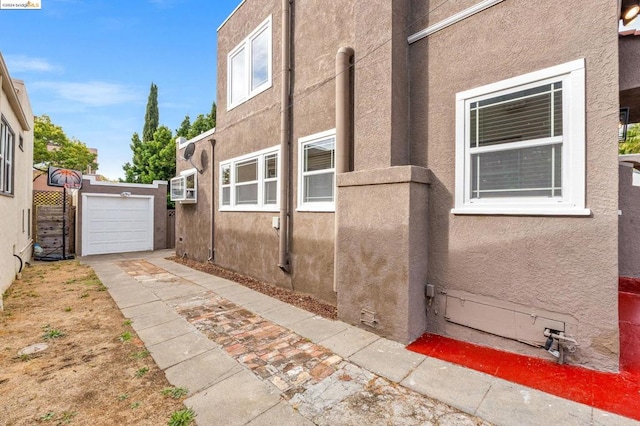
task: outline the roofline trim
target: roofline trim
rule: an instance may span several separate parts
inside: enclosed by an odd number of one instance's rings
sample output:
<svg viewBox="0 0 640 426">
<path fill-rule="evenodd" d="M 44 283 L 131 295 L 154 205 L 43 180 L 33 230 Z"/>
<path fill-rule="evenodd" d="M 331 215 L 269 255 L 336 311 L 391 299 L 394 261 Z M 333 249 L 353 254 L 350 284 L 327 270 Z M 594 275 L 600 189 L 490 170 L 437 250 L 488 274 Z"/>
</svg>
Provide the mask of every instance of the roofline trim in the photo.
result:
<svg viewBox="0 0 640 426">
<path fill-rule="evenodd" d="M 245 2 L 247 0 L 242 0 L 241 2 L 230 14 L 219 26 L 216 31 L 218 32 L 230 19 L 236 12 Z"/>
<path fill-rule="evenodd" d="M 411 44 L 447 27 L 450 26 L 499 3 L 505 0 L 484 0 L 475 5 L 461 11 L 414 34 L 408 37 L 408 43 Z"/>
<path fill-rule="evenodd" d="M 17 95 L 16 90 L 1 52 L 0 53 L 0 79 L 3 91 L 7 94 L 10 104 L 16 113 L 16 115 L 24 131 L 30 130 L 30 126 L 21 103 Z"/>
</svg>

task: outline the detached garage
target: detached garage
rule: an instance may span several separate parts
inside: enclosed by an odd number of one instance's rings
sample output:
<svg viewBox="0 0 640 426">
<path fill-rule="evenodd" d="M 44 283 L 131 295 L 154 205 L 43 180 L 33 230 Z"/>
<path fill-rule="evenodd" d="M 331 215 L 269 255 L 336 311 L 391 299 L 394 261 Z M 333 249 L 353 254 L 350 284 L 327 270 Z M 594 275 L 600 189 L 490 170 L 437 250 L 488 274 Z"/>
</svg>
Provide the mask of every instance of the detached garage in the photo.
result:
<svg viewBox="0 0 640 426">
<path fill-rule="evenodd" d="M 81 256 L 101 254 L 143 251 L 166 248 L 167 235 L 166 203 L 167 181 L 156 181 L 152 184 L 135 184 L 98 181 L 92 176 L 84 176 L 82 189 L 78 192 L 77 251 Z"/>
</svg>

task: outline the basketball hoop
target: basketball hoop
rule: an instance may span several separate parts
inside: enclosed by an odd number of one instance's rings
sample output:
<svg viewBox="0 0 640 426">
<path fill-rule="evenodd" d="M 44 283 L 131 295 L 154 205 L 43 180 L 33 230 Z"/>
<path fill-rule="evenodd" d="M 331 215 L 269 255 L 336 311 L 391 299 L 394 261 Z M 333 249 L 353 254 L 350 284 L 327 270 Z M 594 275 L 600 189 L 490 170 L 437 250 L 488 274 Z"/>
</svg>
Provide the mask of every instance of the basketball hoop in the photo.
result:
<svg viewBox="0 0 640 426">
<path fill-rule="evenodd" d="M 63 186 L 64 188 L 69 189 L 80 189 L 82 185 L 74 182 L 72 183 L 64 183 Z"/>
</svg>

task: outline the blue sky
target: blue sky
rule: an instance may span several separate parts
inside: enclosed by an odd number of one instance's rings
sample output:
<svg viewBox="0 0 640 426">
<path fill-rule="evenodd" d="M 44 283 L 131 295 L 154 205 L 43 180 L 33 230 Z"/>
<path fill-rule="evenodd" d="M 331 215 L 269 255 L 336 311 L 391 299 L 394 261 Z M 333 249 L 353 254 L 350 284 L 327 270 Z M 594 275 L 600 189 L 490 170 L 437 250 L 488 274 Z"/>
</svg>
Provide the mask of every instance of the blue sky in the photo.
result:
<svg viewBox="0 0 640 426">
<path fill-rule="evenodd" d="M 130 141 L 133 132 L 142 133 L 146 105 L 151 81 L 158 86 L 160 123 L 175 131 L 187 114 L 193 121 L 198 114 L 209 112 L 216 95 L 216 29 L 237 6 L 241 0 L 133 0 L 129 1 L 99 0 L 41 0 L 42 10 L 0 10 L 1 51 L 11 76 L 25 81 L 35 115 L 48 114 L 56 125 L 60 125 L 69 137 L 74 137 L 99 150 L 99 172 L 112 180 L 123 176 L 122 165 L 131 159 Z"/>
</svg>

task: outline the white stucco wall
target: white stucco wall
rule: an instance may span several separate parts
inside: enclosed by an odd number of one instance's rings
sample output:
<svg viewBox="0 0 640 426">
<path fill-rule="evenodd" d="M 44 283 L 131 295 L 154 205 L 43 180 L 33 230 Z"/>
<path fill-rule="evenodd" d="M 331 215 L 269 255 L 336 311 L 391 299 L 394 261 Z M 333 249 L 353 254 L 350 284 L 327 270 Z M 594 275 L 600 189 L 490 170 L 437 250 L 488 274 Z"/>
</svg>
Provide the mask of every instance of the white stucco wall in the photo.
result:
<svg viewBox="0 0 640 426">
<path fill-rule="evenodd" d="M 0 56 L 0 78 L 2 89 L 0 100 L 0 113 L 15 135 L 15 144 L 13 162 L 13 195 L 0 194 L 0 292 L 4 293 L 9 287 L 15 278 L 19 267 L 19 262 L 13 255 L 19 255 L 24 262 L 31 260 L 32 246 L 29 215 L 32 208 L 32 171 L 33 149 L 33 115 L 25 85 L 21 80 L 11 80 L 1 55 Z M 16 92 L 18 103 L 11 101 L 11 90 Z M 18 146 L 22 136 L 22 149 Z M 0 300 L 0 309 L 2 309 L 2 300 Z"/>
</svg>

